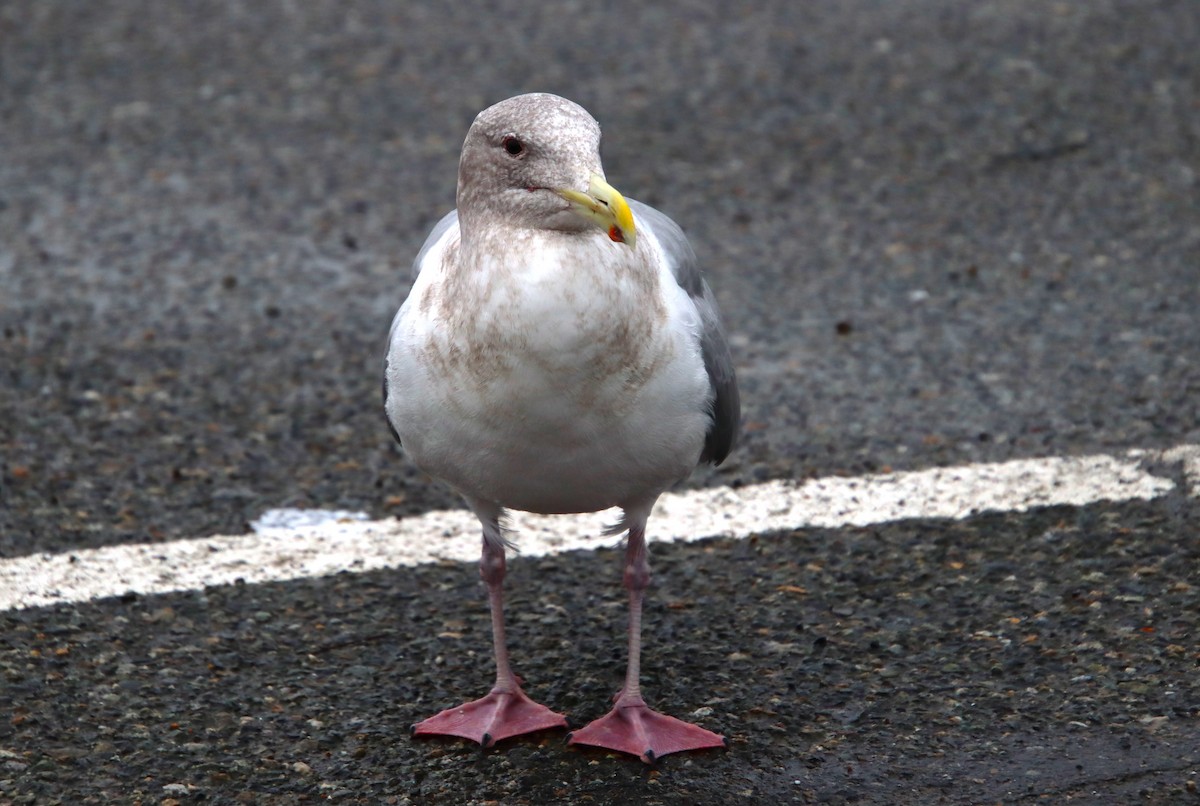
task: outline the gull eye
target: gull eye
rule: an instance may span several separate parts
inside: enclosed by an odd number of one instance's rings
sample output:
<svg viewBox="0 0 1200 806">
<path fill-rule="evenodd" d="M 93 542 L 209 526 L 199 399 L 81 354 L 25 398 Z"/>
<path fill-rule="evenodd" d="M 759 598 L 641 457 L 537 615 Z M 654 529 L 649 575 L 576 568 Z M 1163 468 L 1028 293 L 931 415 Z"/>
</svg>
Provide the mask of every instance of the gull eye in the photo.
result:
<svg viewBox="0 0 1200 806">
<path fill-rule="evenodd" d="M 520 139 L 513 135 L 506 135 L 502 140 L 501 145 L 510 156 L 519 157 L 523 155 L 525 151 L 525 145 Z"/>
</svg>

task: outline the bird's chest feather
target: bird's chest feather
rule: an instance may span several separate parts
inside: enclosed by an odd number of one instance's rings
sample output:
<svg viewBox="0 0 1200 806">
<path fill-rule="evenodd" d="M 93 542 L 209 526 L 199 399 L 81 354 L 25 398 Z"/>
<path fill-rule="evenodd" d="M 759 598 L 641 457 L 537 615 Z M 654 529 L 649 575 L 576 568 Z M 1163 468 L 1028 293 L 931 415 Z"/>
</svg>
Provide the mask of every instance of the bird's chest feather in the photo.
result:
<svg viewBox="0 0 1200 806">
<path fill-rule="evenodd" d="M 521 417 L 578 416 L 593 412 L 614 416 L 636 401 L 645 380 L 670 359 L 676 350 L 655 276 L 637 272 L 613 256 L 613 251 L 627 247 L 600 241 L 588 249 L 556 250 L 552 248 L 509 250 L 493 258 L 464 263 L 425 292 L 441 326 L 430 330 L 422 347 L 424 363 L 442 376 L 457 405 L 469 405 L 475 417 L 511 417 L 515 409 Z M 517 260 L 516 254 L 538 254 L 538 259 Z"/>
</svg>

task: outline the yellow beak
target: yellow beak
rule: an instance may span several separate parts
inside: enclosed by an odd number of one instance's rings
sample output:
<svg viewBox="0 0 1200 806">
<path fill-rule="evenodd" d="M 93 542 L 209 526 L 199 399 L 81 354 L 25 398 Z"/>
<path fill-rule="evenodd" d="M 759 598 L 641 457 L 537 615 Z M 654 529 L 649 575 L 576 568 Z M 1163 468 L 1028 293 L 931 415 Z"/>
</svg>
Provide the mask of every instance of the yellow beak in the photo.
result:
<svg viewBox="0 0 1200 806">
<path fill-rule="evenodd" d="M 569 202 L 574 212 L 605 230 L 613 241 L 633 247 L 636 241 L 636 232 L 633 215 L 628 204 L 622 195 L 597 174 L 591 174 L 588 192 L 584 193 L 570 189 L 555 189 L 555 193 Z"/>
</svg>

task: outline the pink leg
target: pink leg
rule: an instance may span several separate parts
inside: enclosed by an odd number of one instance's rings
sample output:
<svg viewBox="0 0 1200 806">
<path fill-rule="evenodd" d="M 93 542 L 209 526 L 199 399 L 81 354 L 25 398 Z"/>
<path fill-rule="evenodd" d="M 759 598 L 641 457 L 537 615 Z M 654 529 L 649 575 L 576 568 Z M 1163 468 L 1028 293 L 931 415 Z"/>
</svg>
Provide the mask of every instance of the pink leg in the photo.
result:
<svg viewBox="0 0 1200 806">
<path fill-rule="evenodd" d="M 566 718 L 531 700 L 521 689 L 520 680 L 511 670 L 505 639 L 502 586 L 506 567 L 504 546 L 497 520 L 493 517 L 485 520 L 480 573 L 488 587 L 497 674 L 494 687 L 485 697 L 441 712 L 413 726 L 413 735 L 451 735 L 473 740 L 486 747 L 506 738 L 549 728 L 567 726 Z"/>
<path fill-rule="evenodd" d="M 663 755 L 681 751 L 725 746 L 725 738 L 710 731 L 652 710 L 646 705 L 640 690 L 641 618 L 643 600 L 650 576 L 644 533 L 645 517 L 634 519 L 628 535 L 624 581 L 629 593 L 630 606 L 628 640 L 628 665 L 624 686 L 616 697 L 613 709 L 606 715 L 569 735 L 569 743 L 591 745 L 633 754 L 649 764 Z"/>
</svg>

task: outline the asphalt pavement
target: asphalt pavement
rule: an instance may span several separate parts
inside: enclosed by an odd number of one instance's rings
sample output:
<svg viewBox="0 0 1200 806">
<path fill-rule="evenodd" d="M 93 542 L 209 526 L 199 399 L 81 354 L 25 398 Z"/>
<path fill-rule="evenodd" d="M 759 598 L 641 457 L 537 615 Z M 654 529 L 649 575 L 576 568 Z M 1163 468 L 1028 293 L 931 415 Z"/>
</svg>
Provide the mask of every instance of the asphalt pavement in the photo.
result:
<svg viewBox="0 0 1200 806">
<path fill-rule="evenodd" d="M 713 486 L 1200 444 L 1200 6 L 1192 1 L 848 0 L 721 5 L 464 3 L 438 8 L 391 2 L 200 2 L 13 0 L 0 4 L 0 558 L 243 532 L 270 507 L 349 509 L 396 518 L 457 506 L 454 496 L 417 472 L 389 437 L 378 399 L 385 338 L 423 236 L 452 203 L 459 146 L 478 110 L 520 91 L 554 91 L 581 103 L 601 122 L 606 173 L 617 189 L 670 213 L 690 235 L 725 314 L 741 382 L 746 434 L 731 462 L 688 483 Z M 485 602 L 473 566 L 455 564 L 0 612 L 0 803 L 734 803 L 1200 803 L 1200 501 L 1179 467 L 1161 466 L 1178 488 L 1161 498 L 653 546 L 644 674 L 648 700 L 731 737 L 729 750 L 641 762 L 565 746 L 559 733 L 510 740 L 492 751 L 407 736 L 410 723 L 485 689 L 491 672 Z M 511 653 L 530 693 L 581 723 L 602 713 L 624 669 L 619 553 L 606 549 L 510 562 Z"/>
</svg>

